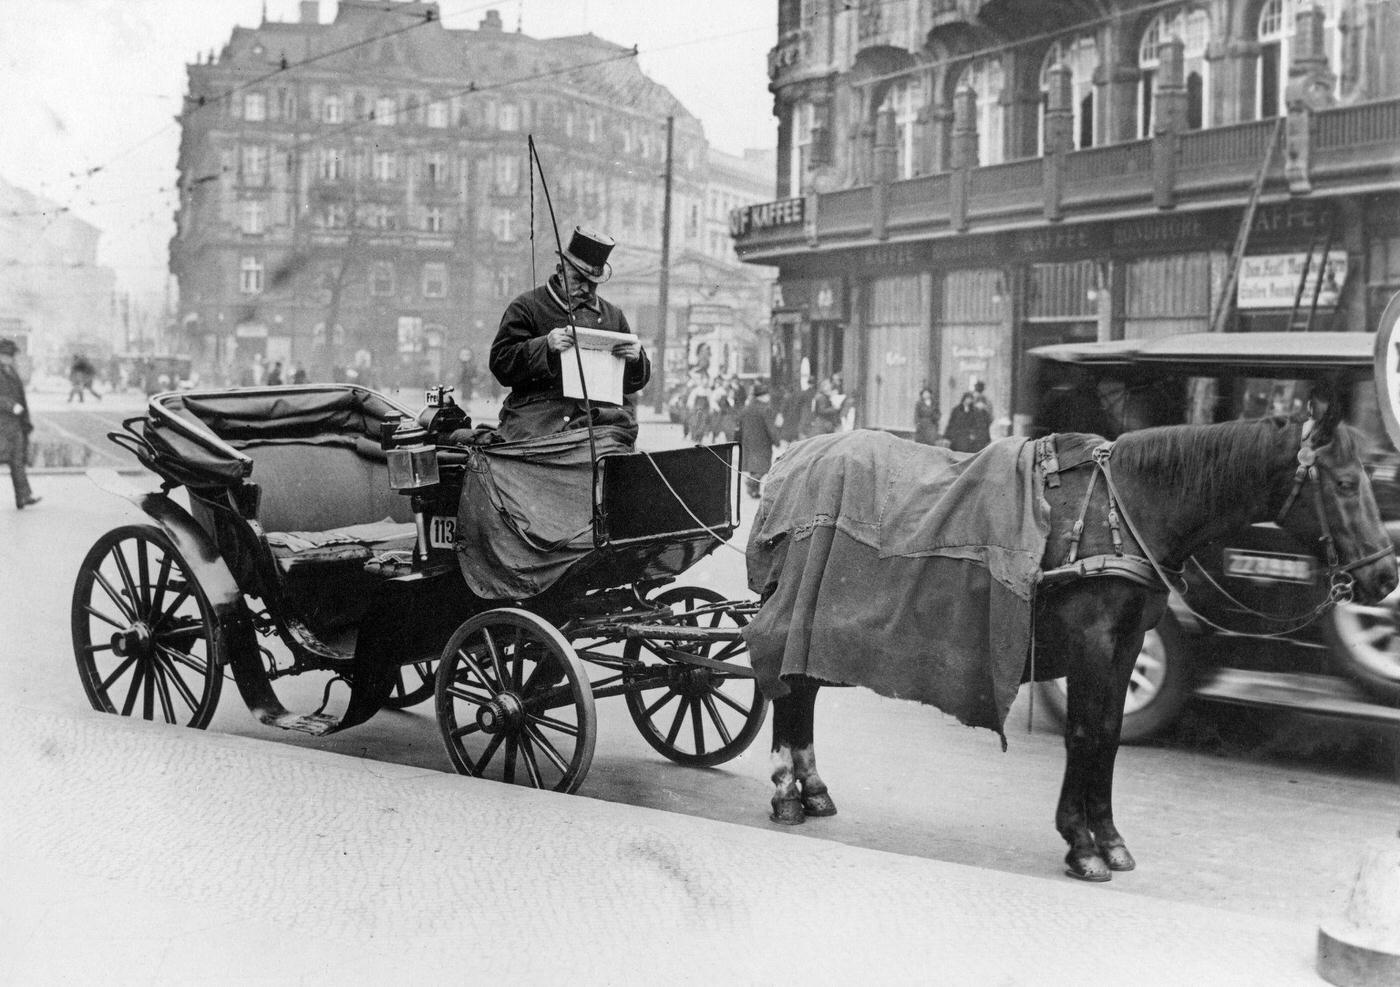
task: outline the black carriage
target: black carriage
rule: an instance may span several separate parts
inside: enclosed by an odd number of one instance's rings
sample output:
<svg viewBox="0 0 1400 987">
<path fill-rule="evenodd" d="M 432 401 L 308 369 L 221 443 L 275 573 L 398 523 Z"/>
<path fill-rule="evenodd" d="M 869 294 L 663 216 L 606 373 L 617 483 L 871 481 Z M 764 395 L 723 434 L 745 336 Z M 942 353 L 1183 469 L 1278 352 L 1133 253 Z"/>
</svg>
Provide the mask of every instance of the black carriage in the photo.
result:
<svg viewBox="0 0 1400 987">
<path fill-rule="evenodd" d="M 154 522 L 115 528 L 97 541 L 81 564 L 72 607 L 74 652 L 88 699 L 100 711 L 203 728 L 212 718 L 227 674 L 260 722 L 321 736 L 364 722 L 382 708 L 403 708 L 434 697 L 439 728 L 452 763 L 461 773 L 570 792 L 583 783 L 596 739 L 595 699 L 621 694 L 645 741 L 676 763 L 710 766 L 733 759 L 751 743 L 766 716 L 739 631 L 755 608 L 703 587 L 669 584 L 731 537 L 738 523 L 737 450 L 733 443 L 649 453 L 631 452 L 610 429 L 578 430 L 527 442 L 491 444 L 439 388 L 419 415 L 372 391 L 346 384 L 191 391 L 159 394 L 113 438 L 162 480 L 159 491 L 140 491 L 112 472 L 93 473 L 100 486 L 133 500 Z M 290 712 L 277 697 L 275 682 L 309 672 L 330 672 L 321 706 L 309 712 Z"/>
</svg>

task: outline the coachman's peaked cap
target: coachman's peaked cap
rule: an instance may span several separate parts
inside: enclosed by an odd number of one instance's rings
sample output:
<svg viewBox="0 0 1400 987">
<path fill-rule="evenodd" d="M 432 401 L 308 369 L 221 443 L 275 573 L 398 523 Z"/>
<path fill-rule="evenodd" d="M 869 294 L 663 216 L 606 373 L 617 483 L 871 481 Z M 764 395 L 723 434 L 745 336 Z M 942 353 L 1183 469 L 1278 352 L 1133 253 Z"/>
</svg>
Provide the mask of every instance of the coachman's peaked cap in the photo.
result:
<svg viewBox="0 0 1400 987">
<path fill-rule="evenodd" d="M 561 256 L 584 277 L 596 283 L 604 280 L 607 260 L 615 244 L 614 239 L 602 233 L 579 226 L 575 228 L 568 245 Z"/>
</svg>

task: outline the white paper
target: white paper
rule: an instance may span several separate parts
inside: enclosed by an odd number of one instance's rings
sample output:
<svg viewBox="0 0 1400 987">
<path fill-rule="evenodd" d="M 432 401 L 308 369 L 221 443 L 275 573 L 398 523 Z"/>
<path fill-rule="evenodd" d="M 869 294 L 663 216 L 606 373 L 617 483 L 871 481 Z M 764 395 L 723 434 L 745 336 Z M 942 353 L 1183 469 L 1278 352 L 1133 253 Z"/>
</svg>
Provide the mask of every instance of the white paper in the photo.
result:
<svg viewBox="0 0 1400 987">
<path fill-rule="evenodd" d="M 559 353 L 562 375 L 562 392 L 565 397 L 581 399 L 585 396 L 578 370 L 581 361 L 588 394 L 591 403 L 623 404 L 626 361 L 621 357 L 614 356 L 611 351 L 614 345 L 637 340 L 634 335 L 580 327 L 575 327 L 576 347 Z"/>
</svg>

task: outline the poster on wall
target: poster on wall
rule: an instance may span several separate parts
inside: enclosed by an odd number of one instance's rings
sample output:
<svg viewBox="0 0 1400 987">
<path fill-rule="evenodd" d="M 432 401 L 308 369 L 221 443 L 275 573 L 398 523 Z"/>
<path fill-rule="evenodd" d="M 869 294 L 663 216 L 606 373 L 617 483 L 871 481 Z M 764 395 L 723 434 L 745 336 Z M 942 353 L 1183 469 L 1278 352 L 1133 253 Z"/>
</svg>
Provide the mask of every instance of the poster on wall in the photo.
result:
<svg viewBox="0 0 1400 987">
<path fill-rule="evenodd" d="M 1307 252 L 1250 256 L 1241 258 L 1236 306 L 1242 310 L 1277 309 L 1291 309 L 1298 298 L 1302 307 L 1311 307 L 1314 290 L 1317 290 L 1317 308 L 1336 308 L 1347 274 L 1347 255 L 1345 249 L 1327 252 L 1325 261 L 1315 256 L 1309 266 Z M 1306 266 L 1308 271 L 1300 299 L 1298 290 Z"/>
</svg>

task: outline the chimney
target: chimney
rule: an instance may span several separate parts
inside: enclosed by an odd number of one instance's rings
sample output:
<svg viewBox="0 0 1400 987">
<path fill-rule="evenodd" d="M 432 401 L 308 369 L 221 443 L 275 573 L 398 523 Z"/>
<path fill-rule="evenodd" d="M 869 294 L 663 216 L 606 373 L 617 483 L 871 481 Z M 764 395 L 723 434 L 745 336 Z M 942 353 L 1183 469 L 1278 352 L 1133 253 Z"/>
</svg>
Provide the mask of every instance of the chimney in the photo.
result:
<svg viewBox="0 0 1400 987">
<path fill-rule="evenodd" d="M 480 21 L 479 30 L 484 31 L 501 32 L 503 29 L 503 24 L 501 16 L 498 10 L 493 9 L 487 11 L 485 17 Z"/>
<path fill-rule="evenodd" d="M 300 7 L 300 22 L 304 24 L 315 24 L 319 23 L 319 9 L 320 5 L 319 0 L 301 0 Z"/>
</svg>

